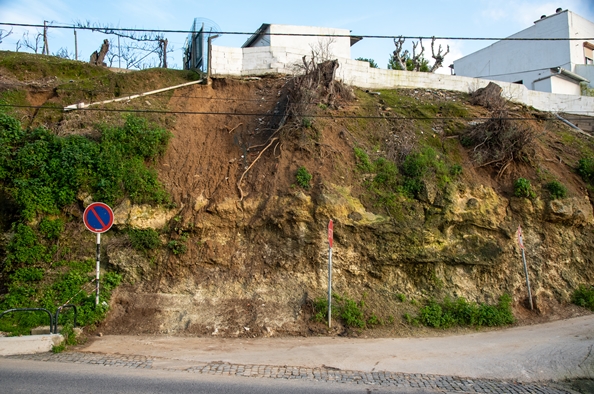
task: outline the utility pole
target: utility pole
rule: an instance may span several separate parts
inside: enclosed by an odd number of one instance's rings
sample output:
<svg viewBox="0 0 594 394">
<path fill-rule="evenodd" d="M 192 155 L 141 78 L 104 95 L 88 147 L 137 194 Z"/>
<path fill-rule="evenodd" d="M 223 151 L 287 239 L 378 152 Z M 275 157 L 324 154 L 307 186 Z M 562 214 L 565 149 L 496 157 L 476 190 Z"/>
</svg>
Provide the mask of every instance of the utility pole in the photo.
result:
<svg viewBox="0 0 594 394">
<path fill-rule="evenodd" d="M 78 53 L 77 36 L 77 32 L 75 28 L 74 30 L 75 47 L 75 60 L 78 60 Z"/>
<path fill-rule="evenodd" d="M 44 20 L 44 27 L 43 38 L 44 44 L 42 54 L 47 55 L 49 55 L 49 51 L 47 33 L 48 28 L 47 25 L 47 21 Z"/>
</svg>

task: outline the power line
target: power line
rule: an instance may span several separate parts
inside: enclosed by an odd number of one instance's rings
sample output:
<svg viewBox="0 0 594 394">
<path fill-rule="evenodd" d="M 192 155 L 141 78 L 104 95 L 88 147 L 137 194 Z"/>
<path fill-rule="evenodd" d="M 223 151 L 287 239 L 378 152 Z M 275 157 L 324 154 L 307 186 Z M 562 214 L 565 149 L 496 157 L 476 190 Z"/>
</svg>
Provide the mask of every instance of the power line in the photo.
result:
<svg viewBox="0 0 594 394">
<path fill-rule="evenodd" d="M 104 108 L 94 108 L 89 107 L 76 110 L 78 111 L 107 112 L 132 113 L 149 113 L 164 114 L 187 115 L 202 115 L 225 116 L 243 116 L 266 117 L 282 117 L 282 114 L 268 113 L 253 113 L 231 112 L 197 111 L 181 111 L 145 109 L 126 109 Z M 345 119 L 375 119 L 398 120 L 457 120 L 476 121 L 493 119 L 490 117 L 401 117 L 385 115 L 368 115 L 364 116 L 360 115 L 320 114 L 296 114 L 296 116 L 312 118 Z M 64 111 L 62 107 L 49 107 L 26 105 L 0 104 L 0 108 L 4 107 L 17 108 L 24 108 L 40 110 Z M 557 120 L 553 118 L 539 119 L 532 117 L 506 117 L 504 118 L 496 118 L 503 120 Z"/>
<path fill-rule="evenodd" d="M 488 41 L 577 41 L 594 40 L 594 37 L 568 37 L 564 38 L 558 37 L 507 37 L 503 38 L 499 37 L 469 37 L 447 36 L 414 36 L 392 35 L 378 35 L 342 34 L 322 34 L 318 33 L 314 34 L 304 33 L 268 33 L 262 32 L 261 35 L 276 36 L 322 37 L 347 38 L 356 37 L 372 39 L 396 39 L 400 38 L 407 39 L 422 39 L 429 40 L 433 39 L 440 40 L 465 40 Z M 87 30 L 109 34 L 114 34 L 117 32 L 133 32 L 156 33 L 179 33 L 186 34 L 197 33 L 197 31 L 189 30 L 155 29 L 125 28 L 100 27 L 65 25 L 46 25 L 47 28 Z M 18 23 L 0 22 L 0 26 L 44 28 L 44 24 L 28 24 Z M 255 32 L 238 32 L 228 31 L 226 32 L 214 32 L 220 35 L 247 35 L 251 36 Z"/>
</svg>

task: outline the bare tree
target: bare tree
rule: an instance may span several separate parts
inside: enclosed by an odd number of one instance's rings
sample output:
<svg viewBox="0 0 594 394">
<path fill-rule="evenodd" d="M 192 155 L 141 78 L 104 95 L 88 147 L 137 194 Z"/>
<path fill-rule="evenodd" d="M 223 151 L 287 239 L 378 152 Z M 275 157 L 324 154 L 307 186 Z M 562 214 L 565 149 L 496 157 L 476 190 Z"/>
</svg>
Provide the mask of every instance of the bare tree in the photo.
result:
<svg viewBox="0 0 594 394">
<path fill-rule="evenodd" d="M 42 47 L 43 41 L 43 33 L 38 31 L 34 38 L 29 36 L 29 31 L 26 31 L 23 35 L 21 39 L 17 41 L 17 53 L 19 48 L 23 46 L 33 51 L 37 54 Z"/>
<path fill-rule="evenodd" d="M 152 33 L 142 34 L 138 34 L 135 32 L 122 31 L 110 26 L 91 25 L 89 21 L 83 23 L 79 21 L 74 24 L 78 27 L 90 28 L 94 31 L 109 35 L 113 35 L 124 39 L 124 44 L 118 48 L 118 54 L 112 53 L 106 56 L 111 65 L 115 58 L 124 60 L 127 68 L 143 68 L 155 66 L 167 68 L 167 53 L 173 52 L 174 48 L 168 46 L 168 40 L 161 34 Z M 149 57 L 154 54 L 159 58 L 158 63 Z"/>
<path fill-rule="evenodd" d="M 2 43 L 3 39 L 9 36 L 13 33 L 13 29 L 10 29 L 10 31 L 4 29 L 0 29 L 0 44 Z"/>
<path fill-rule="evenodd" d="M 422 38 L 419 38 L 419 41 L 415 43 L 413 40 L 412 55 L 411 59 L 413 66 L 413 71 L 417 72 L 421 71 L 421 66 L 423 62 L 424 58 L 422 56 L 425 50 L 425 49 L 422 43 Z M 420 44 L 421 51 L 417 54 L 416 52 L 417 48 Z"/>
<path fill-rule="evenodd" d="M 335 57 L 333 54 L 331 47 L 335 44 L 336 40 L 334 38 L 327 37 L 319 39 L 316 44 L 310 44 L 311 51 L 312 55 L 312 61 L 314 58 L 317 64 L 330 60 Z"/>
<path fill-rule="evenodd" d="M 74 54 L 68 52 L 67 48 L 62 47 L 56 52 L 51 54 L 54 56 L 65 59 L 70 59 L 74 58 Z"/>
<path fill-rule="evenodd" d="M 406 50 L 402 51 L 405 40 L 402 36 L 399 36 L 398 39 L 394 39 L 395 49 L 392 55 L 392 62 L 396 69 L 407 71 L 406 64 L 406 60 L 408 57 L 409 52 Z"/>
<path fill-rule="evenodd" d="M 431 50 L 432 48 L 432 56 L 435 62 L 430 68 L 429 65 L 429 61 L 423 57 L 425 49 L 421 38 L 416 42 L 412 41 L 412 57 L 407 50 L 402 51 L 405 40 L 401 35 L 398 39 L 394 39 L 395 49 L 391 55 L 388 65 L 388 68 L 398 70 L 420 72 L 429 72 L 433 73 L 443 65 L 444 58 L 449 52 L 449 46 L 447 46 L 446 52 L 442 54 L 442 47 L 439 45 L 437 54 L 435 52 L 434 44 L 436 39 L 432 36 Z"/>
<path fill-rule="evenodd" d="M 167 48 L 168 40 L 166 39 L 162 39 L 162 37 L 159 41 L 159 47 L 157 52 L 160 60 L 159 67 L 166 68 L 167 68 Z"/>
<path fill-rule="evenodd" d="M 442 67 L 445 56 L 449 53 L 450 49 L 448 44 L 447 46 L 447 50 L 442 56 L 442 48 L 441 43 L 438 48 L 438 52 L 436 55 L 434 48 L 434 44 L 436 40 L 435 37 L 432 37 L 431 50 L 432 48 L 432 56 L 435 61 L 435 62 L 431 68 L 430 72 L 435 72 L 438 68 Z"/>
</svg>

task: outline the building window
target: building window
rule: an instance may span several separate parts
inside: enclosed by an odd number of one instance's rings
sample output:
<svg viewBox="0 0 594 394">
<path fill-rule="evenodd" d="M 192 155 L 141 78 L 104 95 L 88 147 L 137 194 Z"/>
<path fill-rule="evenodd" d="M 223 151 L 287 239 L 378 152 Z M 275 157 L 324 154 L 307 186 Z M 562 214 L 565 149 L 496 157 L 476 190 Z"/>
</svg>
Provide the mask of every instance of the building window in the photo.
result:
<svg viewBox="0 0 594 394">
<path fill-rule="evenodd" d="M 584 42 L 584 52 L 585 64 L 594 64 L 594 45 L 589 42 Z"/>
</svg>

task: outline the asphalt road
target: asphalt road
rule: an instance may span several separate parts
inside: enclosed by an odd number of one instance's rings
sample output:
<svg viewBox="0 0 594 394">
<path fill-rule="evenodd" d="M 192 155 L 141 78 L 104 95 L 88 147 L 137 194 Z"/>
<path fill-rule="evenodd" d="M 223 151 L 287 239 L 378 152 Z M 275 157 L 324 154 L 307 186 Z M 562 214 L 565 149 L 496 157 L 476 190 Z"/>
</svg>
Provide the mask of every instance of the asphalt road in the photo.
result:
<svg viewBox="0 0 594 394">
<path fill-rule="evenodd" d="M 7 359 L 0 358 L 0 391 L 4 394 L 20 393 L 45 394 L 50 393 L 71 394 L 100 393 L 145 394 L 187 393 L 198 394 L 204 393 L 215 394 L 244 394 L 248 393 L 269 394 L 283 393 L 358 394 L 383 393 L 414 394 L 433 394 L 437 391 L 360 386 L 362 385 L 304 381 L 295 381 L 268 379 L 256 379 L 188 374 L 179 372 L 148 370 L 132 370 L 86 365 Z"/>
</svg>

